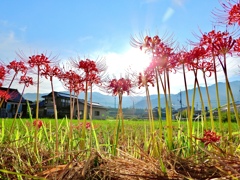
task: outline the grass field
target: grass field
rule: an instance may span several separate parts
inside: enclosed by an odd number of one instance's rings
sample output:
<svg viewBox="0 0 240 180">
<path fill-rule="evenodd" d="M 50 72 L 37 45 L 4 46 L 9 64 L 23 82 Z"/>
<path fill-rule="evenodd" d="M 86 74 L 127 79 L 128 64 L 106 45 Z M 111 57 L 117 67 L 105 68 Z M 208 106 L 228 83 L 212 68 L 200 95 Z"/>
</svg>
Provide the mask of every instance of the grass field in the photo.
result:
<svg viewBox="0 0 240 180">
<path fill-rule="evenodd" d="M 118 128 L 118 142 L 115 144 L 116 124 L 119 122 L 115 120 L 93 120 L 91 128 L 87 128 L 84 149 L 81 146 L 82 121 L 63 119 L 59 120 L 59 124 L 58 131 L 56 131 L 54 119 L 42 119 L 43 125 L 39 128 L 34 126 L 32 121 L 28 119 L 10 119 L 1 119 L 1 133 L 0 138 L 1 142 L 0 171 L 0 175 L 1 179 L 94 179 L 183 179 L 215 178 L 225 177 L 232 178 L 238 178 L 240 174 L 240 168 L 239 157 L 240 153 L 239 138 L 239 133 L 237 124 L 233 124 L 233 138 L 231 146 L 234 150 L 234 154 L 229 154 L 227 148 L 230 147 L 227 133 L 218 134 L 221 138 L 219 142 L 210 143 L 206 147 L 198 138 L 203 138 L 203 131 L 201 121 L 193 122 L 193 152 L 190 151 L 189 144 L 189 138 L 187 134 L 187 121 L 173 121 L 173 149 L 169 152 L 167 148 L 166 134 L 163 131 L 161 137 L 160 134 L 159 121 L 154 121 L 155 129 L 155 134 L 151 134 L 148 120 L 124 121 L 124 133 Z M 157 147 L 162 151 L 154 152 L 154 141 L 157 141 Z M 167 128 L 165 121 L 162 121 L 163 129 Z M 116 153 L 114 155 L 114 148 L 117 144 Z M 58 132 L 58 141 L 56 141 L 56 132 Z M 223 125 L 227 132 L 227 124 Z"/>
</svg>

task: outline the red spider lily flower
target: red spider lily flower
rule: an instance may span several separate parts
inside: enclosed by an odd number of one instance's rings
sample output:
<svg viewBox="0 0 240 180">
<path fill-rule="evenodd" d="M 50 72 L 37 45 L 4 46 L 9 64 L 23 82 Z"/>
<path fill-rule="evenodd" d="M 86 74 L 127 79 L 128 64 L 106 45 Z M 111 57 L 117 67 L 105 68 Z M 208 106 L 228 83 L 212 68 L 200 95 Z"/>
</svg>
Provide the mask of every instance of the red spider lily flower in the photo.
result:
<svg viewBox="0 0 240 180">
<path fill-rule="evenodd" d="M 50 62 L 49 58 L 47 57 L 43 54 L 39 55 L 34 55 L 30 57 L 29 58 L 28 62 L 30 66 L 31 67 L 33 68 L 35 66 L 39 67 L 43 65 L 49 64 Z"/>
<path fill-rule="evenodd" d="M 79 61 L 78 67 L 79 69 L 83 69 L 86 74 L 93 73 L 95 72 L 96 74 L 98 71 L 98 70 L 95 62 L 89 59 L 85 59 L 87 60 L 83 60 Z"/>
<path fill-rule="evenodd" d="M 220 53 L 221 54 L 225 54 L 229 53 L 232 54 L 231 50 L 232 50 L 236 41 L 236 40 L 231 37 L 233 36 L 229 36 L 227 37 L 221 37 L 217 39 L 213 42 L 213 46 L 214 50 Z"/>
<path fill-rule="evenodd" d="M 158 35 L 157 35 L 153 37 L 146 36 L 143 41 L 143 42 L 136 40 L 133 37 L 131 44 L 132 46 L 136 47 L 140 47 L 141 50 L 145 49 L 144 50 L 152 55 L 152 62 L 151 64 L 152 68 L 157 68 L 160 74 L 161 73 L 165 71 L 172 71 L 172 70 L 176 71 L 175 69 L 178 65 L 179 63 L 175 53 L 173 52 L 173 48 L 169 47 L 174 43 L 169 42 L 169 41 L 171 38 L 168 39 L 168 43 L 166 40 L 167 39 L 160 39 Z"/>
<path fill-rule="evenodd" d="M 98 65 L 95 61 L 88 59 L 85 60 L 72 60 L 72 62 L 73 66 L 79 70 L 83 70 L 84 74 L 83 73 L 83 77 L 81 77 L 81 84 L 85 81 L 87 83 L 86 86 L 92 86 L 92 84 L 99 84 L 101 82 L 99 74 L 104 70 L 104 66 L 100 60 Z M 85 86 L 85 92 L 87 89 L 86 88 Z M 99 69 L 97 65 L 101 66 L 99 67 Z M 82 87 L 81 89 L 83 89 Z"/>
<path fill-rule="evenodd" d="M 226 0 L 226 2 L 221 2 L 220 0 L 220 4 L 223 9 L 215 9 L 218 11 L 213 12 L 213 13 L 217 19 L 217 22 L 226 25 L 234 25 L 236 24 L 240 25 L 240 2 L 237 0 Z"/>
<path fill-rule="evenodd" d="M 238 4 L 233 5 L 230 11 L 229 10 L 228 23 L 230 25 L 237 23 L 238 23 L 239 26 L 240 24 L 240 3 L 236 3 Z"/>
<path fill-rule="evenodd" d="M 146 51 L 152 50 L 154 52 L 156 48 L 162 45 L 163 44 L 160 38 L 158 37 L 160 36 L 155 35 L 157 36 L 152 37 L 154 38 L 147 36 L 144 38 L 144 41 L 140 47 L 141 51 L 143 48 L 146 48 Z"/>
<path fill-rule="evenodd" d="M 204 73 L 208 72 L 209 73 L 208 77 L 210 77 L 212 73 L 213 71 L 214 73 L 214 67 L 213 62 L 209 61 L 208 60 L 209 55 L 207 51 L 204 47 L 200 46 L 202 47 L 194 47 L 193 50 L 192 50 L 187 53 L 185 53 L 185 61 L 189 70 L 194 70 L 198 69 L 204 72 Z"/>
<path fill-rule="evenodd" d="M 174 55 L 177 60 L 178 60 L 178 65 L 187 64 L 188 64 L 190 57 L 189 58 L 190 53 L 183 50 L 182 50 L 178 52 Z"/>
<path fill-rule="evenodd" d="M 12 98 L 11 94 L 6 91 L 0 90 L 0 99 L 3 100 L 1 99 L 5 100 L 6 103 L 7 101 L 7 100 Z"/>
<path fill-rule="evenodd" d="M 61 74 L 59 77 L 63 83 L 63 84 L 70 92 L 74 92 L 78 94 L 79 94 L 79 92 L 84 90 L 84 86 L 83 84 L 84 80 L 83 79 L 80 75 L 75 72 L 71 70 L 70 70 L 66 72 Z"/>
<path fill-rule="evenodd" d="M 177 66 L 178 62 L 178 59 L 177 61 L 174 51 L 173 53 L 173 48 L 171 48 L 165 43 L 157 36 L 154 36 L 153 38 L 146 36 L 144 40 L 144 44 L 141 47 L 142 50 L 143 46 L 146 50 L 151 52 L 153 56 L 152 61 L 153 61 L 152 65 L 159 68 L 157 69 L 161 72 L 165 70 L 171 71 L 173 69 Z"/>
<path fill-rule="evenodd" d="M 94 83 L 98 84 L 100 81 L 100 80 L 99 76 L 96 75 L 100 72 L 99 71 L 95 62 L 89 59 L 85 59 L 87 60 L 83 60 L 79 61 L 78 68 L 83 70 L 85 73 L 85 75 L 84 80 L 87 81 L 88 84 L 91 85 Z"/>
<path fill-rule="evenodd" d="M 215 143 L 220 141 L 221 136 L 219 136 L 216 134 L 217 133 L 210 130 L 204 130 L 204 133 L 203 138 L 195 138 L 197 139 L 204 143 L 205 147 L 206 146 L 211 143 Z"/>
<path fill-rule="evenodd" d="M 138 80 L 138 86 L 139 88 L 147 86 L 149 86 L 150 83 L 154 88 L 154 78 L 155 80 L 154 75 L 154 73 L 152 69 L 151 68 L 147 68 L 144 72 L 145 73 L 139 73 Z"/>
<path fill-rule="evenodd" d="M 142 46 L 141 45 L 140 49 L 144 48 L 147 50 L 145 51 L 150 51 L 155 55 L 159 54 L 162 50 L 163 49 L 167 46 L 166 45 L 163 41 L 163 40 L 160 39 L 159 36 L 155 35 L 157 36 L 152 37 L 154 38 L 147 36 L 144 38 L 144 42 Z"/>
<path fill-rule="evenodd" d="M 74 85 L 73 90 L 76 94 L 81 94 L 79 93 L 85 90 L 84 85 L 84 81 L 82 77 L 81 76 L 77 76 L 79 77 L 75 79 L 75 81 Z"/>
<path fill-rule="evenodd" d="M 208 52 L 203 46 L 198 46 L 200 47 L 194 47 L 193 50 L 190 51 L 189 55 L 193 57 L 189 59 L 195 59 L 199 60 L 200 59 L 204 59 L 208 57 L 207 51 Z M 193 64 L 197 65 L 197 63 L 193 62 Z"/>
<path fill-rule="evenodd" d="M 8 64 L 10 65 L 5 66 L 8 68 L 8 72 L 11 70 L 15 70 L 13 71 L 17 74 L 19 72 L 23 72 L 21 73 L 26 74 L 28 68 L 25 66 L 23 61 L 18 62 L 15 60 L 12 61 Z"/>
<path fill-rule="evenodd" d="M 85 124 L 86 129 L 90 130 L 91 128 L 91 123 L 90 122 L 86 122 L 86 126 Z M 77 127 L 77 128 L 82 129 L 83 127 L 83 123 L 80 123 Z"/>
<path fill-rule="evenodd" d="M 145 52 L 149 52 L 153 54 L 153 56 L 156 56 L 162 52 L 163 52 L 163 48 L 164 49 L 168 46 L 163 42 L 164 41 L 160 39 L 159 36 L 155 35 L 157 36 L 152 37 L 146 36 L 145 37 L 143 41 L 144 42 L 138 42 L 137 40 L 133 39 L 132 45 L 136 47 L 138 47 L 142 50 L 145 49 Z"/>
<path fill-rule="evenodd" d="M 33 122 L 33 126 L 35 126 L 37 128 L 41 128 L 43 125 L 43 121 L 39 120 L 36 120 L 36 118 Z"/>
<path fill-rule="evenodd" d="M 41 74 L 41 76 L 45 76 L 45 77 L 47 80 L 49 76 L 50 78 L 51 82 L 53 77 L 54 76 L 59 77 L 61 76 L 61 72 L 60 68 L 59 68 L 56 66 L 51 67 L 49 64 L 45 64 L 41 70 L 40 76 Z"/>
<path fill-rule="evenodd" d="M 125 93 L 126 92 L 129 96 L 132 87 L 133 87 L 131 80 L 127 78 L 128 79 L 122 78 L 118 79 L 120 80 L 114 79 L 113 79 L 107 83 L 109 83 L 109 84 L 107 88 L 110 91 L 112 91 L 112 94 L 115 95 L 115 96 L 120 94 L 121 95 Z"/>
<path fill-rule="evenodd" d="M 221 32 L 215 32 L 215 30 L 213 30 L 211 31 L 203 34 L 202 32 L 202 37 L 198 37 L 200 38 L 200 43 L 196 45 L 198 46 L 199 44 L 199 47 L 204 47 L 207 51 L 211 52 L 213 51 L 213 47 L 212 46 L 214 45 L 212 45 L 215 40 L 220 36 L 221 36 Z"/>
<path fill-rule="evenodd" d="M 5 78 L 6 72 L 5 66 L 1 65 L 0 66 L 0 87 L 1 87 Z"/>
<path fill-rule="evenodd" d="M 215 71 L 213 62 L 210 62 L 204 61 L 200 63 L 199 62 L 198 69 L 202 70 L 202 72 L 204 72 L 207 77 L 211 77 L 213 71 L 214 72 Z M 208 75 L 205 73 L 210 73 Z"/>
<path fill-rule="evenodd" d="M 227 31 L 221 32 L 222 31 L 215 32 L 215 30 L 213 30 L 208 33 L 203 35 L 200 41 L 200 44 L 198 44 L 202 47 L 206 47 L 205 48 L 207 51 L 212 53 L 213 52 L 217 55 L 222 54 L 231 53 L 232 48 L 233 50 L 234 45 L 236 42 L 236 40 L 232 38 L 232 36 Z"/>
<path fill-rule="evenodd" d="M 222 23 L 230 25 L 233 25 L 237 23 L 239 26 L 240 24 L 240 2 L 235 0 L 229 0 L 225 3 L 221 2 L 220 5 L 222 6 L 223 10 L 217 10 L 219 11 L 214 14 L 218 17 L 219 17 L 219 21 Z"/>
<path fill-rule="evenodd" d="M 25 84 L 26 87 L 29 87 L 29 85 L 33 85 L 33 78 L 25 75 L 23 76 L 21 76 L 20 79 L 19 83 L 21 84 Z"/>
<path fill-rule="evenodd" d="M 234 46 L 234 51 L 238 53 L 239 55 L 240 51 L 240 38 L 238 38 L 237 40 L 236 38 L 236 42 Z"/>
<path fill-rule="evenodd" d="M 104 59 L 99 59 L 95 61 L 89 59 L 83 60 L 78 59 L 76 60 L 72 59 L 71 63 L 72 61 L 73 66 L 79 70 L 83 70 L 85 74 L 85 80 L 90 84 L 96 84 L 100 83 L 100 75 L 101 77 L 107 68 Z"/>
<path fill-rule="evenodd" d="M 101 81 L 100 77 L 96 74 L 89 74 L 89 82 L 90 86 L 92 84 L 99 84 Z"/>
</svg>

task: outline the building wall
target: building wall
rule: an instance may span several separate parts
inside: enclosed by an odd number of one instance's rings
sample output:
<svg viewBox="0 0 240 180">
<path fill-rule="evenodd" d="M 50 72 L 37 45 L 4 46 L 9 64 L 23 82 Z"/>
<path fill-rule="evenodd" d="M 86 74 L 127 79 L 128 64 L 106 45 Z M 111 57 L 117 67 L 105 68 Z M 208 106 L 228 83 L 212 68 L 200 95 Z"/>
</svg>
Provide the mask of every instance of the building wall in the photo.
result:
<svg viewBox="0 0 240 180">
<path fill-rule="evenodd" d="M 5 102 L 3 105 L 3 107 L 1 109 L 0 117 L 5 118 L 5 117 L 12 118 L 14 117 L 17 110 L 18 103 L 14 102 Z M 18 112 L 18 116 L 22 114 L 23 113 L 22 104 L 22 102 L 19 106 Z"/>
<path fill-rule="evenodd" d="M 93 107 L 92 110 L 92 119 L 100 119 L 105 120 L 107 115 L 107 110 L 102 108 Z M 90 113 L 90 108 L 89 108 L 88 112 L 89 111 L 88 113 Z"/>
<path fill-rule="evenodd" d="M 69 119 L 70 115 L 70 99 L 66 97 L 54 97 L 56 98 L 56 102 L 59 119 L 60 118 L 67 116 Z M 54 117 L 53 102 L 52 98 L 51 96 L 47 96 L 46 98 L 45 96 L 45 110 L 43 110 L 43 116 L 48 117 Z M 107 110 L 104 108 L 93 107 L 92 118 L 93 119 L 106 119 Z M 83 102 L 79 102 L 80 117 L 82 120 L 83 116 L 84 104 Z M 75 101 L 73 114 L 73 118 L 77 118 L 78 114 L 78 110 L 76 101 Z M 88 108 L 87 117 L 89 119 L 90 112 L 90 108 L 88 104 Z"/>
</svg>

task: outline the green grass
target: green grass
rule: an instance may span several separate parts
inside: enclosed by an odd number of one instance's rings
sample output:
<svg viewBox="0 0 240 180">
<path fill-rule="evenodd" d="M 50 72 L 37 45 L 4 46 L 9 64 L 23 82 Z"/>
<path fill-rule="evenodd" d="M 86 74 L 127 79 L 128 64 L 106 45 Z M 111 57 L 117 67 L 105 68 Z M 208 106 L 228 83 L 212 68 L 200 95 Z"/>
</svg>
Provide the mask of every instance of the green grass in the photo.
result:
<svg viewBox="0 0 240 180">
<path fill-rule="evenodd" d="M 54 119 L 42 119 L 44 125 L 40 129 L 36 129 L 32 124 L 32 121 L 28 119 L 16 119 L 13 130 L 10 134 L 10 129 L 12 125 L 13 119 L 1 119 L 0 126 L 0 138 L 1 142 L 0 147 L 0 168 L 1 172 L 9 177 L 17 176 L 19 180 L 25 176 L 23 174 L 31 176 L 39 173 L 45 170 L 44 166 L 51 166 L 59 164 L 66 164 L 70 162 L 74 159 L 81 161 L 85 160 L 90 154 L 92 149 L 96 149 L 100 152 L 105 153 L 110 155 L 113 154 L 114 136 L 116 124 L 116 120 L 93 120 L 94 131 L 87 130 L 86 137 L 86 146 L 84 150 L 80 149 L 79 143 L 81 139 L 81 128 L 78 124 L 78 120 L 73 120 L 72 130 L 73 129 L 72 136 L 69 136 L 70 130 L 70 124 L 68 119 L 59 119 L 59 123 L 58 138 L 59 138 L 58 147 L 59 147 L 57 157 L 55 148 L 56 141 L 55 139 L 56 135 Z M 152 141 L 150 134 L 149 120 L 125 120 L 124 135 L 119 132 L 118 141 L 118 148 L 135 158 L 141 158 L 142 151 L 151 155 Z M 185 158 L 189 156 L 187 129 L 187 121 L 173 121 L 173 150 L 177 155 L 178 157 Z M 167 141 L 166 136 L 166 122 L 163 120 L 163 139 L 159 139 L 159 122 L 154 120 L 156 133 L 154 135 L 158 145 L 161 143 L 162 147 L 166 147 Z M 240 138 L 237 124 L 233 123 L 233 145 L 236 154 L 239 154 L 239 143 Z M 225 134 L 221 137 L 221 141 L 217 146 L 224 151 L 228 149 L 227 123 L 224 123 Z M 193 121 L 193 137 L 203 137 L 203 130 L 199 121 Z M 199 141 L 194 138 L 194 143 L 196 147 L 193 152 L 196 153 L 200 150 L 197 146 L 204 148 L 204 145 Z M 37 150 L 33 150 L 35 145 L 37 146 Z M 8 162 L 14 162 L 14 164 L 8 164 Z M 217 128 L 215 132 L 219 132 Z"/>
</svg>

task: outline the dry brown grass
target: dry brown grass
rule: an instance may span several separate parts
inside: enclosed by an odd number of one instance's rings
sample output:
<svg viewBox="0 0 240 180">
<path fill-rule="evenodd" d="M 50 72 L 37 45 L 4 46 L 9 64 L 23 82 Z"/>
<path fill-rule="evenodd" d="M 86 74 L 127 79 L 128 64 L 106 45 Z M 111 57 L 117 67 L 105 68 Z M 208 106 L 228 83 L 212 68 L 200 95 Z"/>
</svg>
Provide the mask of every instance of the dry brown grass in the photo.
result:
<svg viewBox="0 0 240 180">
<path fill-rule="evenodd" d="M 240 178 L 240 158 L 233 156 L 221 157 L 216 154 L 215 155 L 211 154 L 203 156 L 196 159 L 196 156 L 186 159 L 175 157 L 173 153 L 169 154 L 164 160 L 164 164 L 166 165 L 167 169 L 165 173 L 160 169 L 159 161 L 155 158 L 150 157 L 145 154 L 143 159 L 137 159 L 133 157 L 127 153 L 119 151 L 120 155 L 116 157 L 109 156 L 107 157 L 97 152 L 93 152 L 90 157 L 86 161 L 82 162 L 77 162 L 75 161 L 68 164 L 54 167 L 38 174 L 48 179 L 56 179 L 60 180 L 67 179 L 113 179 L 111 180 L 122 179 L 130 180 L 165 179 L 229 179 Z M 196 164 L 196 160 L 198 161 Z"/>
<path fill-rule="evenodd" d="M 42 152 L 44 155 L 43 160 L 41 165 L 33 162 L 27 162 L 27 156 L 32 156 L 31 159 L 35 160 L 32 155 L 25 151 L 21 151 L 20 156 L 16 156 L 17 149 L 5 149 L 5 153 L 2 153 L 1 160 L 1 169 L 6 169 L 15 171 L 17 164 L 18 164 L 19 171 L 23 174 L 26 174 L 34 176 L 38 179 L 40 178 L 52 180 L 80 180 L 110 179 L 114 180 L 119 179 L 129 180 L 172 179 L 240 179 L 240 157 L 221 153 L 217 151 L 209 151 L 204 148 L 200 148 L 199 153 L 187 158 L 178 157 L 176 152 L 167 153 L 167 151 L 162 154 L 162 159 L 166 168 L 166 172 L 162 172 L 159 160 L 159 158 L 154 158 L 146 153 L 140 151 L 138 158 L 133 157 L 132 155 L 119 149 L 118 152 L 118 156 L 113 156 L 93 150 L 86 160 L 80 160 L 87 152 L 76 152 L 72 159 L 65 163 L 61 163 L 59 162 L 54 165 L 47 162 L 52 160 L 52 157 L 48 156 L 47 152 Z M 6 179 L 17 179 L 16 175 L 10 174 L 5 174 L 1 173 L 2 177 L 6 177 Z M 21 166 L 19 163 L 21 161 Z"/>
</svg>

